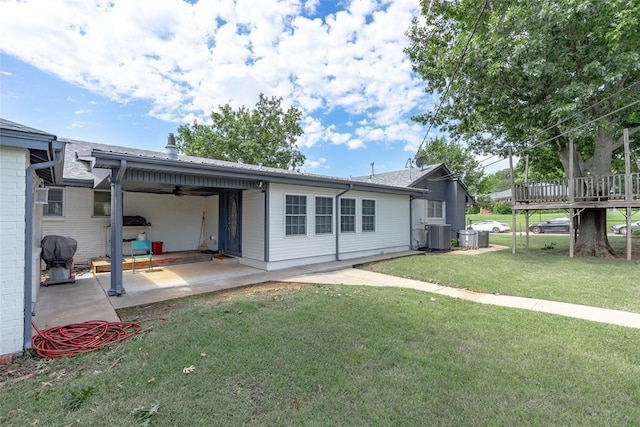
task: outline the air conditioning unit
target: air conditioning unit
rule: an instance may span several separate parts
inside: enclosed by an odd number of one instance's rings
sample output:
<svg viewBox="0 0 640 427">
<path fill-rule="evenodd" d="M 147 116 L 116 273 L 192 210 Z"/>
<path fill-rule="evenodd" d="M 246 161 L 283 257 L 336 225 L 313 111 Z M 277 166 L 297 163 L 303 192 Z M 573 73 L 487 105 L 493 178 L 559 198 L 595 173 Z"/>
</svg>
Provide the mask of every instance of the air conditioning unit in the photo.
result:
<svg viewBox="0 0 640 427">
<path fill-rule="evenodd" d="M 451 239 L 450 230 L 451 226 L 448 224 L 443 225 L 427 225 L 428 229 L 428 249 L 434 251 L 447 251 L 451 250 Z"/>
</svg>

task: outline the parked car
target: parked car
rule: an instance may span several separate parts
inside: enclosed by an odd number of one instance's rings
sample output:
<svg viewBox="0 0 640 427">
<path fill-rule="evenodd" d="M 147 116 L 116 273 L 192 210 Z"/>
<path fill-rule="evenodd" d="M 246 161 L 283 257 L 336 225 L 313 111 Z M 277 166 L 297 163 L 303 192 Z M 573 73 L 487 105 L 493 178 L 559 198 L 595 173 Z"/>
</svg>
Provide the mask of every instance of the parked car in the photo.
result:
<svg viewBox="0 0 640 427">
<path fill-rule="evenodd" d="M 612 226 L 611 229 L 612 232 L 618 234 L 627 234 L 627 227 L 626 223 L 624 224 L 617 224 Z M 631 227 L 632 233 L 636 230 L 640 230 L 640 221 L 636 221 L 631 223 Z"/>
<path fill-rule="evenodd" d="M 488 231 L 497 233 L 501 232 L 510 231 L 510 228 L 508 224 L 493 220 L 479 220 L 469 226 L 469 229 L 481 231 Z"/>
<path fill-rule="evenodd" d="M 535 234 L 544 233 L 569 233 L 570 227 L 570 219 L 566 217 L 557 218 L 551 219 L 545 222 L 539 222 L 531 224 L 530 223 L 529 230 Z"/>
</svg>

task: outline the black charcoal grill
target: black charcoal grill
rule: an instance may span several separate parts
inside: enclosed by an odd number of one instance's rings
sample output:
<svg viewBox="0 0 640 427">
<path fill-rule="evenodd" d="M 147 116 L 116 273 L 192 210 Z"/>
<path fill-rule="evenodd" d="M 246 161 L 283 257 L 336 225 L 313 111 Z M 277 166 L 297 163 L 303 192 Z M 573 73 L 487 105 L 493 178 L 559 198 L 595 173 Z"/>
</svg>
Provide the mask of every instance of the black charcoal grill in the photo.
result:
<svg viewBox="0 0 640 427">
<path fill-rule="evenodd" d="M 75 283 L 75 277 L 72 273 L 73 263 L 73 257 L 77 249 L 77 241 L 70 237 L 54 235 L 50 235 L 43 238 L 41 244 L 41 257 L 46 264 L 49 275 L 48 279 L 43 283 L 45 287 L 51 284 L 71 283 Z"/>
</svg>

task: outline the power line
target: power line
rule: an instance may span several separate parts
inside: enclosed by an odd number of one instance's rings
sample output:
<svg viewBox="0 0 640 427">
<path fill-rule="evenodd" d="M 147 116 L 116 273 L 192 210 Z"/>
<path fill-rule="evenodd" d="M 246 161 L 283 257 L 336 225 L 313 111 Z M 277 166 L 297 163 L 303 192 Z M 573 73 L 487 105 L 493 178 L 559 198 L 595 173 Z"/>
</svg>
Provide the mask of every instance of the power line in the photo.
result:
<svg viewBox="0 0 640 427">
<path fill-rule="evenodd" d="M 450 88 L 462 64 L 463 59 L 466 55 L 469 45 L 476 31 L 481 18 L 488 4 L 488 0 L 485 0 L 477 17 L 475 21 L 473 26 L 472 31 L 466 43 L 462 53 L 444 91 L 439 104 L 427 131 L 417 151 L 420 152 L 433 126 L 433 123 L 439 112 L 442 106 Z"/>
<path fill-rule="evenodd" d="M 555 140 L 569 133 L 573 132 L 589 125 L 597 121 L 610 116 L 626 109 L 640 103 L 640 99 L 638 99 L 624 106 L 610 112 L 602 115 L 587 122 L 583 124 L 567 130 L 557 135 L 542 141 L 520 151 L 528 151 L 532 149 L 540 146 L 547 143 Z"/>
</svg>

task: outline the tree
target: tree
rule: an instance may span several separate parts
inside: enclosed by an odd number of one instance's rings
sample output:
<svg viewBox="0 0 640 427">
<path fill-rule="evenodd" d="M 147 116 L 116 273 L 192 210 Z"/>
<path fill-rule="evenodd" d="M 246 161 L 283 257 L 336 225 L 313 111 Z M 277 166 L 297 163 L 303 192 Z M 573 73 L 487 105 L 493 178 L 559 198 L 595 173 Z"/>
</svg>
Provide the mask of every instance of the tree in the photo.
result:
<svg viewBox="0 0 640 427">
<path fill-rule="evenodd" d="M 531 0 L 519 2 L 503 0 L 486 0 L 479 10 L 477 0 L 422 0 L 422 17 L 414 19 L 407 33 L 411 44 L 405 49 L 413 63 L 414 70 L 425 79 L 427 92 L 440 94 L 442 108 L 414 117 L 420 123 L 430 123 L 448 132 L 454 139 L 463 138 L 475 152 L 505 155 L 510 146 L 520 155 L 529 154 L 531 163 L 541 172 L 560 167 L 568 175 L 570 139 L 576 143 L 575 176 L 604 176 L 611 172 L 612 159 L 620 150 L 620 134 L 625 126 L 638 126 L 638 104 L 634 105 L 640 91 L 640 3 L 627 0 Z M 580 231 L 576 246 L 576 254 L 610 257 L 613 253 L 606 236 L 606 211 L 602 209 L 586 209 L 580 213 Z"/>
<path fill-rule="evenodd" d="M 182 125 L 178 127 L 177 144 L 179 150 L 189 155 L 235 162 L 239 161 L 250 164 L 289 169 L 294 169 L 304 164 L 305 156 L 295 148 L 296 138 L 304 133 L 300 124 L 301 113 L 299 109 L 290 107 L 285 113 L 281 106 L 282 98 L 268 98 L 261 94 L 254 110 L 249 110 L 243 106 L 237 110 L 233 110 L 228 104 L 211 113 L 211 125 L 206 125 L 195 122 L 191 125 Z"/>
<path fill-rule="evenodd" d="M 437 136 L 429 142 L 426 146 L 418 152 L 417 157 L 424 156 L 430 164 L 440 163 L 444 163 L 450 171 L 464 182 L 471 194 L 477 194 L 478 190 L 478 185 L 484 174 L 484 170 L 469 149 L 447 139 L 442 136 Z"/>
<path fill-rule="evenodd" d="M 510 189 L 510 179 L 511 173 L 509 169 L 502 169 L 486 176 L 480 181 L 479 187 L 481 193 L 486 194 L 503 191 Z"/>
</svg>

